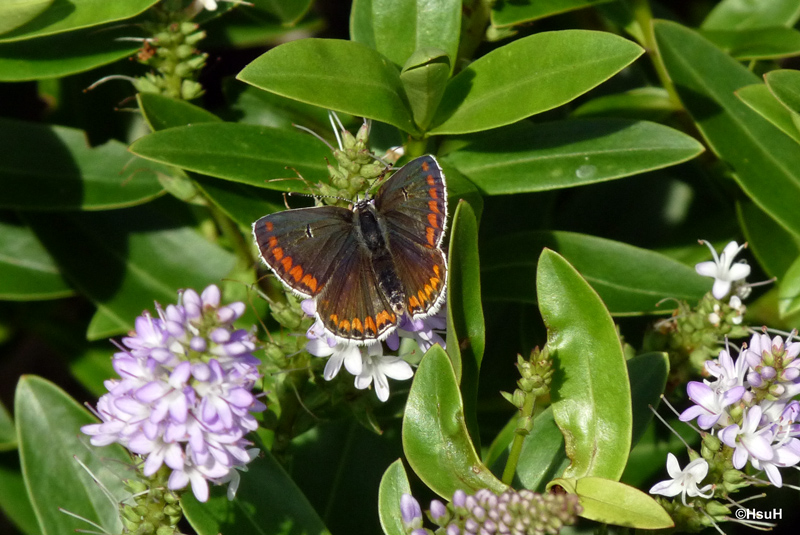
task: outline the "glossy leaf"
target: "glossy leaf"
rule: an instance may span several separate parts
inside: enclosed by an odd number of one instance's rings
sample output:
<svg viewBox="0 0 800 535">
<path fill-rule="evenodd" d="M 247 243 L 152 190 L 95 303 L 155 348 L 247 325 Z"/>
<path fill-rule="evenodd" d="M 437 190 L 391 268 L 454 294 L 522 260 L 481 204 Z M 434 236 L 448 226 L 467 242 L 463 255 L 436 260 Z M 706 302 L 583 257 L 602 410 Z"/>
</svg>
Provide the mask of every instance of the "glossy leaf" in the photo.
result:
<svg viewBox="0 0 800 535">
<path fill-rule="evenodd" d="M 800 71 L 784 69 L 769 72 L 765 76 L 766 83 L 770 90 L 780 102 L 790 110 L 796 114 L 800 114 Z"/>
<path fill-rule="evenodd" d="M 773 0 L 766 2 L 747 0 L 721 0 L 708 15 L 702 25 L 702 29 L 719 29 L 723 30 L 759 28 L 778 26 L 792 27 L 800 17 L 800 5 L 794 0 Z"/>
<path fill-rule="evenodd" d="M 739 100 L 734 93 L 737 89 L 760 81 L 754 74 L 691 30 L 671 22 L 656 21 L 655 33 L 664 62 L 682 100 L 712 150 L 729 164 L 739 185 L 750 198 L 786 228 L 800 235 L 800 214 L 793 199 L 800 195 L 800 152 L 795 141 L 789 138 Z"/>
<path fill-rule="evenodd" d="M 265 11 L 277 17 L 285 26 L 293 26 L 310 10 L 313 0 L 252 0 L 253 6 L 257 9 Z"/>
<path fill-rule="evenodd" d="M 111 140 L 99 147 L 89 147 L 84 133 L 77 129 L 6 120 L 0 121 L 0 146 L 4 146 L 4 156 L 0 161 L 0 176 L 4 185 L 3 194 L 0 198 L 0 207 L 27 210 L 105 210 L 135 205 L 152 200 L 163 192 L 157 177 L 159 173 L 169 173 L 168 168 L 132 157 L 121 142 Z"/>
<path fill-rule="evenodd" d="M 17 451 L 0 453 L 0 510 L 5 516 L 12 523 L 25 535 L 41 535 L 42 531 L 27 492 L 21 470 L 19 456 Z"/>
<path fill-rule="evenodd" d="M 702 145 L 693 138 L 669 127 L 648 122 L 613 119 L 594 119 L 565 121 L 515 127 L 490 135 L 476 136 L 462 148 L 447 155 L 446 159 L 485 193 L 491 195 L 560 189 L 610 180 L 669 166 L 689 160 L 704 151 Z"/>
<path fill-rule="evenodd" d="M 350 31 L 352 40 L 365 45 L 381 53 L 399 67 L 404 66 L 409 58 L 417 51 L 427 48 L 436 48 L 442 50 L 450 59 L 448 73 L 452 71 L 452 66 L 457 54 L 459 41 L 462 4 L 461 0 L 355 0 L 351 8 Z"/>
<path fill-rule="evenodd" d="M 411 494 L 409 482 L 401 459 L 398 459 L 389 466 L 381 479 L 378 508 L 382 528 L 386 535 L 407 535 L 400 510 L 400 502 L 403 494 Z"/>
<path fill-rule="evenodd" d="M 307 103 L 384 122 L 395 126 L 406 132 L 414 133 L 418 130 L 413 123 L 397 67 L 381 54 L 359 43 L 328 39 L 302 39 L 275 47 L 252 62 L 237 75 L 238 79 L 264 90 Z"/>
<path fill-rule="evenodd" d="M 153 132 L 169 128 L 197 123 L 216 122 L 221 122 L 221 119 L 212 113 L 205 110 L 188 102 L 153 93 L 139 93 L 136 98 L 145 120 Z"/>
<path fill-rule="evenodd" d="M 145 158 L 179 167 L 188 170 L 253 186 L 283 191 L 296 190 L 304 187 L 292 169 L 296 170 L 306 179 L 313 182 L 328 177 L 325 158 L 331 154 L 324 144 L 303 132 L 231 123 L 205 123 L 167 129 L 142 137 L 130 146 L 130 151 Z"/>
<path fill-rule="evenodd" d="M 116 40 L 121 37 L 130 37 L 132 32 L 131 28 L 109 28 L 101 32 L 95 28 L 43 37 L 31 40 L 0 43 L 0 81 L 11 82 L 61 77 L 93 69 L 133 55 L 140 47 L 138 43 Z"/>
<path fill-rule="evenodd" d="M 756 84 L 743 87 L 736 92 L 736 96 L 751 108 L 797 142 L 800 143 L 800 131 L 793 121 L 792 114 L 772 93 L 765 84 Z"/>
<path fill-rule="evenodd" d="M 711 281 L 696 274 L 694 269 L 658 253 L 606 239 L 575 233 L 555 231 L 551 232 L 529 232 L 506 235 L 487 242 L 481 251 L 483 294 L 487 300 L 495 300 L 537 303 L 534 285 L 526 282 L 535 280 L 537 262 L 541 250 L 545 247 L 555 250 L 575 266 L 598 293 L 611 313 L 617 315 L 629 315 L 649 313 L 669 313 L 656 305 L 661 299 L 672 298 L 693 301 L 700 299 L 711 288 Z"/>
<path fill-rule="evenodd" d="M 579 516 L 607 524 L 610 524 L 640 529 L 665 529 L 675 526 L 669 514 L 649 495 L 633 487 L 614 481 L 598 477 L 586 477 L 571 481 L 559 480 L 555 483 L 578 495 L 583 511 Z"/>
<path fill-rule="evenodd" d="M 110 445 L 97 450 L 87 447 L 88 438 L 80 433 L 80 426 L 96 422 L 89 412 L 54 384 L 34 376 L 22 377 L 18 384 L 15 396 L 15 413 L 23 474 L 43 535 L 55 535 L 69 533 L 79 528 L 89 530 L 89 525 L 59 511 L 59 507 L 98 523 L 109 533 L 121 533 L 121 526 L 117 504 L 110 500 L 92 478 L 77 462 L 76 458 L 86 465 L 118 501 L 127 496 L 123 486 L 123 478 L 130 478 L 132 474 L 126 471 L 131 462 L 130 456 L 120 445 Z"/>
<path fill-rule="evenodd" d="M 16 448 L 17 444 L 17 439 L 15 426 L 10 414 L 2 403 L 0 403 L 0 452 L 10 450 Z"/>
<path fill-rule="evenodd" d="M 564 30 L 539 33 L 512 42 L 485 55 L 469 65 L 449 82 L 433 123 L 432 134 L 457 134 L 481 131 L 513 123 L 528 116 L 548 110 L 568 102 L 603 82 L 634 61 L 643 51 L 637 44 L 609 33 L 579 30 Z"/>
<path fill-rule="evenodd" d="M 516 475 L 523 488 L 534 490 L 540 492 L 544 491 L 547 483 L 563 474 L 569 463 L 565 450 L 565 443 L 564 436 L 555 421 L 552 407 L 549 407 L 536 417 L 532 431 L 525 438 L 517 467 Z"/>
<path fill-rule="evenodd" d="M 662 88 L 654 87 L 642 87 L 625 92 L 603 95 L 588 101 L 581 105 L 572 112 L 571 117 L 578 118 L 605 117 L 613 117 L 643 120 L 662 120 L 681 108 L 671 100 L 667 91 Z"/>
<path fill-rule="evenodd" d="M 686 455 L 686 442 L 693 448 L 698 448 L 700 437 L 694 430 L 676 418 L 667 419 L 667 424 L 679 435 L 677 436 L 660 421 L 654 420 L 647 428 L 636 446 L 631 452 L 625 471 L 621 479 L 625 484 L 640 488 L 650 488 L 660 474 L 666 474 L 665 463 L 667 453 L 671 452 L 680 458 Z"/>
<path fill-rule="evenodd" d="M 655 352 L 639 354 L 626 361 L 630 383 L 632 406 L 632 438 L 631 443 L 634 447 L 644 434 L 648 426 L 653 419 L 653 413 L 651 409 L 657 409 L 660 402 L 660 397 L 665 391 L 669 369 L 669 359 L 667 353 Z"/>
<path fill-rule="evenodd" d="M 632 421 L 630 388 L 624 356 L 614 323 L 600 298 L 583 278 L 565 259 L 549 249 L 545 249 L 539 259 L 536 280 L 540 311 L 548 333 L 547 345 L 553 358 L 556 371 L 551 387 L 552 404 L 554 417 L 565 438 L 567 455 L 572 462 L 563 475 L 568 478 L 594 476 L 618 480 L 624 469 L 630 448 Z"/>
<path fill-rule="evenodd" d="M 42 246 L 32 231 L 28 228 L 0 222 L 0 300 L 24 300 L 53 299 L 73 295 L 73 291 L 60 274 L 59 270 L 52 258 Z"/>
<path fill-rule="evenodd" d="M 412 110 L 415 123 L 423 129 L 427 127 L 434 114 L 443 95 L 451 69 L 451 60 L 442 50 L 433 48 L 426 48 L 417 51 L 411 56 L 401 71 L 400 77 Z"/>
<path fill-rule="evenodd" d="M 481 301 L 481 289 L 478 247 L 478 224 L 474 213 L 468 203 L 460 201 L 454 211 L 453 224 L 450 230 L 450 242 L 448 260 L 447 303 L 447 348 L 457 379 L 461 386 L 464 402 L 467 426 L 472 436 L 479 440 L 478 434 L 477 413 L 478 379 L 485 346 L 485 331 L 483 311 Z"/>
<path fill-rule="evenodd" d="M 416 371 L 409 395 L 404 416 L 402 435 L 404 451 L 408 462 L 422 481 L 436 493 L 444 497 L 451 496 L 455 490 L 460 489 L 470 492 L 483 488 L 487 488 L 499 494 L 507 488 L 481 462 L 470 439 L 464 420 L 464 411 L 456 377 L 449 359 L 440 346 L 434 345 L 426 354 Z"/>
<path fill-rule="evenodd" d="M 767 214 L 752 202 L 744 200 L 736 204 L 738 218 L 748 244 L 748 248 L 757 259 L 760 265 L 769 276 L 776 277 L 780 280 L 795 259 L 800 256 L 800 237 L 792 234 L 782 227 Z"/>
<path fill-rule="evenodd" d="M 0 37 L 5 33 L 18 27 L 33 19 L 52 4 L 54 0 L 6 0 L 0 7 Z"/>
<path fill-rule="evenodd" d="M 195 176 L 194 181 L 207 198 L 211 201 L 229 217 L 240 225 L 247 228 L 251 227 L 252 223 L 264 215 L 285 209 L 281 195 L 275 191 L 209 177 Z"/>
<path fill-rule="evenodd" d="M 800 257 L 799 255 L 786 271 L 779 282 L 778 291 L 778 309 L 781 316 L 786 317 L 800 311 Z"/>
<path fill-rule="evenodd" d="M 228 500 L 225 487 L 212 486 L 209 501 L 203 504 L 196 500 L 191 492 L 184 493 L 181 502 L 186 518 L 199 535 L 216 535 L 222 533 L 267 533 L 277 535 L 304 533 L 311 535 L 325 535 L 329 532 L 306 498 L 290 477 L 268 451 L 262 451 L 258 458 L 248 464 L 248 470 L 241 473 L 241 482 L 234 501 Z"/>
<path fill-rule="evenodd" d="M 182 225 L 181 206 L 168 199 L 161 202 L 134 209 L 97 214 L 45 215 L 29 221 L 38 236 L 55 259 L 65 277 L 103 312 L 109 320 L 91 334 L 90 338 L 97 339 L 130 330 L 136 317 L 146 309 L 152 310 L 154 300 L 166 305 L 175 302 L 178 289 L 193 288 L 201 292 L 208 284 L 217 283 L 233 268 L 235 259 L 232 254 L 203 238 L 193 229 Z M 64 234 L 73 237 L 70 241 L 63 240 Z"/>
<path fill-rule="evenodd" d="M 609 0 L 537 0 L 526 2 L 522 2 L 511 0 L 501 0 L 492 4 L 491 17 L 492 26 L 503 27 L 522 24 L 554 15 L 574 10 L 581 9 L 608 2 Z"/>
<path fill-rule="evenodd" d="M 0 36 L 0 42 L 27 39 L 71 31 L 130 18 L 142 12 L 159 0 L 130 0 L 122 1 L 92 0 L 54 0 L 49 7 L 33 19 L 11 31 Z"/>
<path fill-rule="evenodd" d="M 752 60 L 775 59 L 800 55 L 800 32 L 791 28 L 779 27 L 736 30 L 708 30 L 701 32 L 704 37 L 735 58 L 741 60 Z"/>
</svg>

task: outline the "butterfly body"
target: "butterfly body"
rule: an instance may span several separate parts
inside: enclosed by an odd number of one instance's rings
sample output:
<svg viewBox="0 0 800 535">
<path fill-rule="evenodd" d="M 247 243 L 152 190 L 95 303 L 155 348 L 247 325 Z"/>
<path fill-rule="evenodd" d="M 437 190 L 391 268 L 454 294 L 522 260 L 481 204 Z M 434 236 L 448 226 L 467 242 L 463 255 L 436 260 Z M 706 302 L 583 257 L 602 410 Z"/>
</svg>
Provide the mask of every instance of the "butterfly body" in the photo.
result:
<svg viewBox="0 0 800 535">
<path fill-rule="evenodd" d="M 445 230 L 447 209 L 445 179 L 433 156 L 423 156 L 404 166 L 381 185 L 374 197 L 361 200 L 351 209 L 332 206 L 319 206 L 269 214 L 254 223 L 254 235 L 264 261 L 281 281 L 301 297 L 315 299 L 316 315 L 327 331 L 337 339 L 365 343 L 383 339 L 391 333 L 405 314 L 414 319 L 434 314 L 443 303 L 446 277 L 446 261 L 440 247 Z"/>
</svg>

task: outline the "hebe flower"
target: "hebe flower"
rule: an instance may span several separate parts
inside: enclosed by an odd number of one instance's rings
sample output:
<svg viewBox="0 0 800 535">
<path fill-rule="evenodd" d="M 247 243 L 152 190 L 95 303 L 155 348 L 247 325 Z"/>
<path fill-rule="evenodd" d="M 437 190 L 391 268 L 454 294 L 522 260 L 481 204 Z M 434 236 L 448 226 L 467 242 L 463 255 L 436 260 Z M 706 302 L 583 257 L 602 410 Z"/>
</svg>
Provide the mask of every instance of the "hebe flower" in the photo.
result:
<svg viewBox="0 0 800 535">
<path fill-rule="evenodd" d="M 486 489 L 480 489 L 473 495 L 468 495 L 460 490 L 456 491 L 450 504 L 446 506 L 437 500 L 431 502 L 428 518 L 438 526 L 436 533 L 445 533 L 449 535 L 524 533 L 529 535 L 550 534 L 558 533 L 563 526 L 573 524 L 582 510 L 577 496 L 568 494 L 540 494 L 527 490 L 510 490 L 498 495 Z M 401 499 L 401 513 L 407 533 L 415 535 L 432 534 L 432 530 L 420 528 L 419 505 L 412 496 L 405 493 Z"/>
<path fill-rule="evenodd" d="M 233 322 L 243 314 L 245 307 L 241 301 L 220 307 L 220 290 L 212 284 L 199 295 L 193 290 L 186 290 L 179 298 L 179 303 L 162 308 L 157 304 L 157 319 L 147 312 L 135 320 L 135 330 L 122 340 L 121 351 L 113 356 L 113 365 L 120 378 L 106 381 L 108 392 L 99 399 L 96 412 L 102 423 L 83 426 L 82 431 L 91 436 L 91 443 L 96 446 L 119 443 L 144 459 L 143 474 L 149 478 L 165 465 L 172 470 L 167 484 L 170 489 L 180 489 L 191 483 L 193 492 L 200 502 L 208 499 L 208 481 L 217 482 L 232 481 L 229 495 L 234 492 L 239 477 L 235 470 L 247 464 L 255 456 L 244 436 L 258 426 L 253 414 L 267 408 L 250 392 L 259 376 L 257 367 L 261 362 L 253 356 L 255 341 L 253 333 L 233 327 Z"/>
</svg>

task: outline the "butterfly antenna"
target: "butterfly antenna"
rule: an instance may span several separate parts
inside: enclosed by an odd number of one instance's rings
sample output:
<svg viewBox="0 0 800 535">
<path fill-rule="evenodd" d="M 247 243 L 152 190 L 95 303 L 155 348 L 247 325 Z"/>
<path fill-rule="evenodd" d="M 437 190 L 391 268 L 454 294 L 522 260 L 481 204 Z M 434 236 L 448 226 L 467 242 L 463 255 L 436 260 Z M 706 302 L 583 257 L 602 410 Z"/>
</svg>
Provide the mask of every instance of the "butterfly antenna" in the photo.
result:
<svg viewBox="0 0 800 535">
<path fill-rule="evenodd" d="M 323 143 L 332 151 L 334 150 L 334 147 L 326 140 L 320 135 L 314 131 L 304 126 L 292 123 L 294 124 L 291 125 L 298 129 L 310 134 L 317 139 Z M 338 141 L 338 134 L 337 139 Z"/>
<path fill-rule="evenodd" d="M 334 112 L 329 110 L 328 113 L 329 120 L 340 150 L 344 150 L 343 147 L 343 143 L 339 132 L 346 130 L 345 129 L 337 114 Z"/>
</svg>

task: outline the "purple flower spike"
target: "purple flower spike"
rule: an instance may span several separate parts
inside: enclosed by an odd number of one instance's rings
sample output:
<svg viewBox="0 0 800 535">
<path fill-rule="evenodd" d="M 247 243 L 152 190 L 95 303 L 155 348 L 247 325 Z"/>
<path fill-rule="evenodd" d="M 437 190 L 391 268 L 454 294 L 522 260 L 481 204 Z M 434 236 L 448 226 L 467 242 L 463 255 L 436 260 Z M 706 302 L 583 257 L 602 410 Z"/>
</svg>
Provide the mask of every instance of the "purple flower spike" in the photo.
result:
<svg viewBox="0 0 800 535">
<path fill-rule="evenodd" d="M 82 427 L 82 431 L 91 436 L 91 444 L 99 446 L 117 442 L 144 458 L 144 474 L 154 475 L 164 464 L 172 470 L 168 483 L 170 489 L 180 489 L 190 484 L 197 500 L 208 500 L 208 483 L 238 482 L 237 468 L 243 468 L 254 456 L 244 435 L 258 427 L 253 414 L 267 408 L 250 392 L 259 376 L 258 367 L 261 362 L 250 353 L 255 349 L 255 336 L 244 330 L 235 331 L 230 323 L 241 315 L 245 305 L 236 303 L 220 308 L 220 290 L 215 286 L 209 286 L 199 295 L 193 290 L 187 290 L 180 296 L 181 304 L 168 306 L 165 311 L 158 306 L 158 319 L 146 313 L 135 320 L 136 330 L 122 340 L 121 352 L 114 354 L 113 366 L 121 378 L 105 382 L 109 392 L 99 399 L 96 412 L 103 422 Z"/>
</svg>

